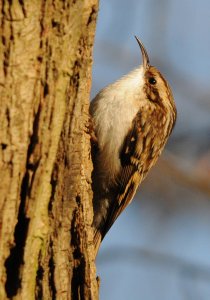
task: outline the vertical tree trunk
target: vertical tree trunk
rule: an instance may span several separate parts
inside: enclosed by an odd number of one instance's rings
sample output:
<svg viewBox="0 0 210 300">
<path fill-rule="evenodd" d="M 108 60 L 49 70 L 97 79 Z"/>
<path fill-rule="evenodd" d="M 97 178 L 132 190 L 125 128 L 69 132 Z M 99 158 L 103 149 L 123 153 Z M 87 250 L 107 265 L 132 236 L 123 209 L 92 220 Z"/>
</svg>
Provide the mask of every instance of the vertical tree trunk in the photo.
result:
<svg viewBox="0 0 210 300">
<path fill-rule="evenodd" d="M 89 117 L 88 113 L 91 76 L 92 53 L 98 0 L 2 0 L 0 4 L 1 24 L 0 59 L 0 89 L 1 93 L 0 112 L 0 278 L 0 299 L 12 298 L 17 299 L 98 299 L 91 226 L 92 218 L 92 206 L 91 175 L 92 167 L 88 129 Z"/>
</svg>

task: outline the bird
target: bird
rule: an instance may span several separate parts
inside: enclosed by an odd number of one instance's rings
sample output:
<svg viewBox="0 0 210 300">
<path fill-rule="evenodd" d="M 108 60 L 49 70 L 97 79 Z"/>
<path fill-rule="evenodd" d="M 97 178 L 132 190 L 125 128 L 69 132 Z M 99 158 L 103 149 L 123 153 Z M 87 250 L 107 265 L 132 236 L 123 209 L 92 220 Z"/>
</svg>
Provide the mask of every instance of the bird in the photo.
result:
<svg viewBox="0 0 210 300">
<path fill-rule="evenodd" d="M 142 64 L 138 67 L 101 90 L 90 103 L 91 132 L 93 168 L 92 177 L 93 201 L 93 209 L 94 215 L 92 224 L 94 237 L 93 240 L 97 256 L 100 245 L 104 237 L 120 214 L 131 202 L 136 192 L 139 185 L 146 176 L 151 168 L 155 164 L 163 149 L 174 127 L 176 120 L 177 112 L 173 94 L 168 82 L 156 67 L 150 65 L 149 57 L 143 44 L 139 38 L 135 36 L 137 42 L 140 48 L 142 57 Z"/>
</svg>

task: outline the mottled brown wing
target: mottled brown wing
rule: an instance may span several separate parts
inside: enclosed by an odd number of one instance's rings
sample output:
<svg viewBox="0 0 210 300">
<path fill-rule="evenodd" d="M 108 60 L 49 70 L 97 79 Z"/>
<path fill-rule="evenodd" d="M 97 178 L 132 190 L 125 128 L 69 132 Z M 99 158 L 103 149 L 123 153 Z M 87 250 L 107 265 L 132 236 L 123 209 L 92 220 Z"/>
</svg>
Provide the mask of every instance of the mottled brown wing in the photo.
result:
<svg viewBox="0 0 210 300">
<path fill-rule="evenodd" d="M 140 122 L 138 122 L 138 118 L 133 121 L 133 126 L 126 138 L 120 154 L 120 158 L 122 166 L 122 170 L 117 180 L 117 193 L 116 198 L 113 202 L 108 218 L 102 232 L 101 233 L 103 238 L 118 217 L 121 213 L 132 200 L 141 181 L 143 176 L 140 171 L 141 159 L 141 152 L 144 146 L 145 141 L 143 136 L 139 127 Z"/>
</svg>

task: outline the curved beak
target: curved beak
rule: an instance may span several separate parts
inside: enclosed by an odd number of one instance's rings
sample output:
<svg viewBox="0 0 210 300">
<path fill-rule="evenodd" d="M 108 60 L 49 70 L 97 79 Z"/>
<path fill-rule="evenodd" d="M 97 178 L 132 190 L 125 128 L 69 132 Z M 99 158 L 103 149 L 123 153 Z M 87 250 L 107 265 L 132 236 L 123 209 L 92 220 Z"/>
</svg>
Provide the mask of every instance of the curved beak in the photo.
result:
<svg viewBox="0 0 210 300">
<path fill-rule="evenodd" d="M 141 50 L 142 56 L 143 65 L 144 69 L 147 69 L 150 65 L 149 57 L 145 48 L 143 44 L 137 36 L 135 36 L 136 39 L 139 45 Z"/>
</svg>

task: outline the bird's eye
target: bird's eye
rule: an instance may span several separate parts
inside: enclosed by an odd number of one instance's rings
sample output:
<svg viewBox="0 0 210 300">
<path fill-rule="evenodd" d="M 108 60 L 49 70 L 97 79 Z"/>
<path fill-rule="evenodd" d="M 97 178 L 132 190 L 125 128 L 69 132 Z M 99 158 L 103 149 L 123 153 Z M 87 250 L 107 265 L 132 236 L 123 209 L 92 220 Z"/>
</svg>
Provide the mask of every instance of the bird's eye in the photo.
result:
<svg viewBox="0 0 210 300">
<path fill-rule="evenodd" d="M 150 77 L 148 81 L 149 81 L 150 84 L 155 85 L 156 83 L 156 79 L 154 77 Z"/>
</svg>

